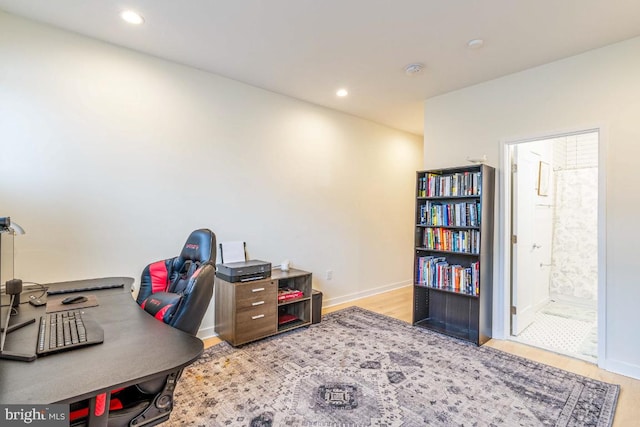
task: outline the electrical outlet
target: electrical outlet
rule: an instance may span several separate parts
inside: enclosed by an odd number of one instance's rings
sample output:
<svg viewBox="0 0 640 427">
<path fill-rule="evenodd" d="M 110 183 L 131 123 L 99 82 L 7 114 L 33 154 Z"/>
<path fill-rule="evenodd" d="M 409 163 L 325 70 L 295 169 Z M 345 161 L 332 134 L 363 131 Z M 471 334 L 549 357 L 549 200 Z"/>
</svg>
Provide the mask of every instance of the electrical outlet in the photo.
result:
<svg viewBox="0 0 640 427">
<path fill-rule="evenodd" d="M 333 275 L 333 271 L 331 270 L 327 270 L 326 273 L 326 280 L 332 280 Z"/>
</svg>

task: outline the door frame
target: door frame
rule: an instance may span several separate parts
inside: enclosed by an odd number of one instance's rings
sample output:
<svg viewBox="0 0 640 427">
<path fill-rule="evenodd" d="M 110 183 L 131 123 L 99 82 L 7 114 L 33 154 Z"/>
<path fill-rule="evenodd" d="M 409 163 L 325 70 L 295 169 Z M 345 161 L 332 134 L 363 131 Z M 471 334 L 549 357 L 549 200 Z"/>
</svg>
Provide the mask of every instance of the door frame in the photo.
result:
<svg viewBox="0 0 640 427">
<path fill-rule="evenodd" d="M 513 145 L 540 140 L 593 132 L 599 132 L 598 145 L 598 218 L 597 222 L 598 244 L 598 269 L 597 300 L 598 320 L 597 324 L 598 334 L 598 366 L 603 369 L 606 365 L 606 246 L 606 172 L 607 144 L 608 134 L 606 126 L 602 125 L 579 127 L 563 131 L 546 132 L 531 136 L 507 138 L 500 141 L 500 158 L 501 172 L 498 178 L 499 205 L 498 214 L 498 244 L 497 269 L 498 275 L 497 288 L 494 294 L 494 309 L 493 336 L 498 339 L 510 340 L 511 277 L 511 202 L 511 166 L 510 149 Z"/>
</svg>

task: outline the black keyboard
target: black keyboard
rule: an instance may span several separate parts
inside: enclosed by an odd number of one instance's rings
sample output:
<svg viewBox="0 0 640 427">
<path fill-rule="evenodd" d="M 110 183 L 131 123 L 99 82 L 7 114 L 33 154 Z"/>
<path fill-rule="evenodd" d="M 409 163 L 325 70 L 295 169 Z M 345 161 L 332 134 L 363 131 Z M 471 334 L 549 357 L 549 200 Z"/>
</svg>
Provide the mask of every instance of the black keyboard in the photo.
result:
<svg viewBox="0 0 640 427">
<path fill-rule="evenodd" d="M 51 313 L 48 313 L 41 317 L 36 352 L 37 355 L 41 356 L 74 349 L 101 343 L 104 341 L 104 333 L 102 327 L 81 310 L 70 310 Z"/>
</svg>

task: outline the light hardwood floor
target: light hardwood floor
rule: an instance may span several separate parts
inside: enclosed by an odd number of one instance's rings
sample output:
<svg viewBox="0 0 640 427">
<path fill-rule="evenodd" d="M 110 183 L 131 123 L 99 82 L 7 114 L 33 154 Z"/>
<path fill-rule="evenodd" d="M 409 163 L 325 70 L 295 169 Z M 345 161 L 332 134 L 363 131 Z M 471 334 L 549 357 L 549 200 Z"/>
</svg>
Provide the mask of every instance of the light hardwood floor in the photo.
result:
<svg viewBox="0 0 640 427">
<path fill-rule="evenodd" d="M 640 381 L 603 370 L 590 363 L 510 341 L 492 339 L 485 345 L 541 363 L 549 365 L 595 379 L 611 383 L 619 384 L 621 388 L 614 420 L 613 427 L 620 427 L 640 426 Z M 356 306 L 366 309 L 411 323 L 412 319 L 412 287 L 408 286 L 403 288 L 342 304 L 324 308 L 321 313 L 325 314 L 351 306 Z M 220 342 L 218 338 L 205 339 L 205 347 L 209 347 Z"/>
</svg>

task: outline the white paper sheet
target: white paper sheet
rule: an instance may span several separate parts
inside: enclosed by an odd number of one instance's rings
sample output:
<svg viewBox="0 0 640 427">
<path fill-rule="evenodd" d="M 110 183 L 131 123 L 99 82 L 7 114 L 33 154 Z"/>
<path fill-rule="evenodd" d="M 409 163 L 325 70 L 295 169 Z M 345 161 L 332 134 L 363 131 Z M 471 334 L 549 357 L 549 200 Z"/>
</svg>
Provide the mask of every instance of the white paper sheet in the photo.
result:
<svg viewBox="0 0 640 427">
<path fill-rule="evenodd" d="M 223 242 L 219 243 L 220 252 L 222 264 L 223 263 L 241 262 L 246 260 L 245 249 L 245 242 L 241 241 L 233 241 L 231 242 Z"/>
</svg>

